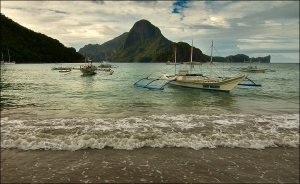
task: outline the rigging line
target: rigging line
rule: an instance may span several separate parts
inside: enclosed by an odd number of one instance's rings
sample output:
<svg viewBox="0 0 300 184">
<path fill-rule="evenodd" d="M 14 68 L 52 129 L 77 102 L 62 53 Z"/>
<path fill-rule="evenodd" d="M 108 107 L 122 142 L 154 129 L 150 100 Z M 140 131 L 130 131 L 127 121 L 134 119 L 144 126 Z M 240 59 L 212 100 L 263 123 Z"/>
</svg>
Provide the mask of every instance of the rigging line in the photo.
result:
<svg viewBox="0 0 300 184">
<path fill-rule="evenodd" d="M 154 73 L 158 73 L 167 74 L 167 65 L 165 64 L 164 63 L 162 67 L 159 67 L 159 69 L 150 73 L 149 76 L 153 74 Z"/>
<path fill-rule="evenodd" d="M 170 68 L 172 67 L 169 67 L 174 65 L 170 65 L 170 66 L 166 64 L 163 64 L 165 65 L 161 67 L 161 71 L 164 71 L 159 73 L 170 75 L 170 74 L 173 75 L 173 72 L 175 71 L 172 71 L 172 73 Z M 176 75 L 176 71 L 174 74 L 175 75 Z M 176 65 L 175 66 L 176 68 Z"/>
<path fill-rule="evenodd" d="M 224 73 L 221 72 L 217 66 L 213 63 L 212 64 L 219 72 L 219 74 L 220 72 L 222 76 L 225 77 Z M 215 72 L 213 72 L 214 74 L 218 76 L 219 75 Z"/>
<path fill-rule="evenodd" d="M 225 77 L 224 72 L 224 63 L 223 66 L 223 72 L 219 72 L 222 73 L 223 77 Z M 220 53 L 219 53 L 215 47 L 213 47 L 214 49 L 219 55 L 221 57 Z M 216 66 L 215 67 L 220 71 Z"/>
<path fill-rule="evenodd" d="M 198 68 L 200 72 L 200 74 L 203 74 L 202 68 L 202 64 L 198 65 Z"/>
<path fill-rule="evenodd" d="M 211 48 L 211 45 L 205 53 L 207 56 L 208 51 L 209 52 Z"/>
<path fill-rule="evenodd" d="M 220 71 L 218 67 L 214 64 L 214 62 L 213 62 L 209 64 L 212 65 L 213 65 L 223 77 L 225 77 L 224 73 Z M 216 72 L 212 71 L 216 76 L 219 76 Z"/>
<path fill-rule="evenodd" d="M 214 50 L 220 55 L 218 56 L 221 56 L 218 51 L 217 51 L 215 47 L 214 46 Z"/>
</svg>

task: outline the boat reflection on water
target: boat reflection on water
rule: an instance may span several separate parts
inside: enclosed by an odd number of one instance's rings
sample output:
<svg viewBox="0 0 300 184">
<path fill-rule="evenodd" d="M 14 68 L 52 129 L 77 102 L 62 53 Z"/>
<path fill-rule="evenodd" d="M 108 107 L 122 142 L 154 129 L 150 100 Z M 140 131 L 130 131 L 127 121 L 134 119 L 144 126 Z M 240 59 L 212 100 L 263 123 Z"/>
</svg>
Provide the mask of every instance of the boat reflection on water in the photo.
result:
<svg viewBox="0 0 300 184">
<path fill-rule="evenodd" d="M 218 92 L 216 91 L 212 93 L 211 91 L 201 90 L 201 93 L 197 90 L 189 88 L 183 88 L 179 86 L 177 86 L 171 85 L 166 88 L 165 89 L 166 92 L 170 93 L 170 95 L 168 95 L 170 103 L 174 103 L 175 108 L 176 107 L 180 107 L 180 111 L 195 113 L 201 113 L 202 109 L 203 111 L 204 112 L 211 111 L 215 112 L 227 110 L 230 111 L 238 111 L 238 106 L 237 108 L 235 94 L 231 93 Z"/>
</svg>

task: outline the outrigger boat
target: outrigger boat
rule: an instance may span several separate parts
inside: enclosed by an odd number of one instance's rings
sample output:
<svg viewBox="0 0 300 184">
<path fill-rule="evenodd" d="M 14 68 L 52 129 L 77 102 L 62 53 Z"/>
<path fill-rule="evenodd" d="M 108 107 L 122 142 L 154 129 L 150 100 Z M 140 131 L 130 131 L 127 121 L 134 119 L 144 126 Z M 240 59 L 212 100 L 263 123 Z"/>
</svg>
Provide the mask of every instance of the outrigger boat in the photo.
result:
<svg viewBox="0 0 300 184">
<path fill-rule="evenodd" d="M 265 73 L 267 69 L 265 68 L 259 67 L 256 65 L 252 64 L 252 60 L 249 61 L 250 65 L 246 67 L 243 67 L 242 66 L 241 71 L 245 72 L 256 73 Z M 244 63 L 246 63 L 248 62 L 244 60 Z M 259 62 L 260 64 L 260 61 Z"/>
<path fill-rule="evenodd" d="M 59 70 L 60 73 L 64 73 L 71 72 L 71 68 L 67 68 L 69 69 L 63 69 Z"/>
<path fill-rule="evenodd" d="M 135 83 L 134 84 L 135 87 L 145 88 L 149 89 L 160 90 L 164 90 L 164 87 L 172 82 L 172 80 L 167 80 L 167 83 L 166 81 L 165 83 L 166 79 L 165 78 L 161 78 L 162 76 L 159 77 L 154 79 L 149 79 L 150 75 L 148 75 L 148 76 L 139 80 Z M 155 82 L 160 80 L 162 80 L 165 82 L 160 86 L 153 85 L 154 83 Z M 143 84 L 142 81 L 147 81 L 146 84 Z"/>
<path fill-rule="evenodd" d="M 112 68 L 116 68 L 119 66 L 115 65 L 112 65 L 111 63 L 104 61 L 103 60 L 100 64 L 99 66 L 98 64 L 98 68 L 103 69 Z"/>
<path fill-rule="evenodd" d="M 80 70 L 83 74 L 84 75 L 92 75 L 96 74 L 97 67 L 93 65 L 92 64 L 92 60 L 88 59 L 90 58 L 85 57 L 85 65 L 80 66 L 79 70 L 80 68 Z"/>
<path fill-rule="evenodd" d="M 229 92 L 237 86 L 240 82 L 246 78 L 246 75 L 241 75 L 233 77 L 220 77 L 214 78 L 210 76 L 205 76 L 201 73 L 193 73 L 193 69 L 195 65 L 200 65 L 203 63 L 192 61 L 193 52 L 193 45 L 192 43 L 191 54 L 191 61 L 183 63 L 190 66 L 190 70 L 179 70 L 178 74 L 177 72 L 176 74 L 176 52 L 175 55 L 175 63 L 172 65 L 175 65 L 175 75 L 171 76 L 164 75 L 149 82 L 145 85 L 141 84 L 142 80 L 148 79 L 148 77 L 144 78 L 138 81 L 134 84 L 134 86 L 139 87 L 153 89 L 163 90 L 165 86 L 169 84 L 171 85 L 183 87 L 187 88 L 191 88 L 204 90 L 219 91 Z M 161 87 L 157 87 L 150 85 L 152 84 L 156 81 L 161 79 L 167 81 Z M 212 56 L 213 47 L 213 43 L 212 41 L 211 52 L 211 56 L 210 65 L 213 65 Z"/>
<path fill-rule="evenodd" d="M 247 77 L 243 80 L 245 81 L 248 81 L 248 83 L 240 83 L 237 85 L 244 86 L 251 86 L 256 87 L 260 87 L 263 85 L 254 82 L 254 81 Z"/>
<path fill-rule="evenodd" d="M 245 68 L 243 68 L 240 70 L 244 72 L 259 73 L 265 73 L 267 69 L 263 68 L 260 68 L 255 65 L 251 65 Z"/>
<path fill-rule="evenodd" d="M 112 68 L 116 68 L 119 66 L 113 65 L 107 61 L 106 62 L 107 58 L 106 53 L 105 54 L 105 60 L 99 63 L 101 64 L 97 66 L 99 67 L 97 68 L 103 69 Z"/>
<path fill-rule="evenodd" d="M 58 71 L 65 70 L 70 70 L 73 68 L 71 67 L 65 67 L 59 66 L 61 67 L 52 67 L 51 70 L 60 70 Z"/>
</svg>

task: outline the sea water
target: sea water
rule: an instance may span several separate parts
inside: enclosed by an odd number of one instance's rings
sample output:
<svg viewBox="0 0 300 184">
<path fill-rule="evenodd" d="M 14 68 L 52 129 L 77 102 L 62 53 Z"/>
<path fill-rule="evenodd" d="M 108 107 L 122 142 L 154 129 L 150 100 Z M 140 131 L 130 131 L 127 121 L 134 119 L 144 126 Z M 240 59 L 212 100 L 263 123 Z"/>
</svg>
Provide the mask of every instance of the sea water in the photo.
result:
<svg viewBox="0 0 300 184">
<path fill-rule="evenodd" d="M 250 79 L 262 85 L 261 87 L 238 86 L 229 93 L 199 90 L 168 86 L 163 91 L 134 87 L 133 84 L 140 79 L 149 75 L 154 78 L 162 73 L 174 74 L 174 68 L 168 70 L 163 63 L 117 63 L 113 74 L 99 70 L 95 76 L 83 76 L 79 70 L 73 70 L 68 73 L 61 73 L 56 70 L 50 70 L 57 64 L 25 64 L 1 65 L 1 148 L 16 148 L 24 150 L 63 150 L 102 149 L 108 147 L 115 149 L 132 150 L 146 147 L 161 148 L 178 147 L 195 149 L 224 147 L 237 148 L 263 149 L 270 147 L 299 147 L 299 64 L 260 64 L 261 66 L 272 70 L 272 72 L 260 73 L 246 73 Z M 222 75 L 232 76 L 242 73 L 230 70 L 231 67 L 239 67 L 244 64 L 226 64 L 216 63 L 218 70 Z M 62 66 L 79 67 L 80 64 L 62 64 Z M 203 72 L 211 72 L 207 68 Z"/>
</svg>

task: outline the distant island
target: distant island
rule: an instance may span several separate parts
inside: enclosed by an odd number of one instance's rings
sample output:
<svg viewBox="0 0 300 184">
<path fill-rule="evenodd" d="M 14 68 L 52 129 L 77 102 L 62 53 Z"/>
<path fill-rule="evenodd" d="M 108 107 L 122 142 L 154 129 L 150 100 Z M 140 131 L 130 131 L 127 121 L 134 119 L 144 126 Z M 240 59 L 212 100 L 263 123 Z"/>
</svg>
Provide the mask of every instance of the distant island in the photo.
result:
<svg viewBox="0 0 300 184">
<path fill-rule="evenodd" d="M 141 63 L 174 61 L 174 50 L 177 49 L 177 61 L 182 62 L 190 61 L 190 51 L 191 45 L 184 42 L 180 42 L 176 43 L 169 40 L 162 35 L 160 29 L 152 24 L 147 20 L 141 20 L 136 22 L 130 30 L 113 39 L 102 44 L 90 44 L 86 45 L 77 52 L 75 48 L 70 47 L 66 47 L 57 40 L 40 33 L 35 32 L 22 26 L 1 14 L 1 51 L 4 57 L 8 57 L 6 49 L 9 48 L 10 54 L 13 60 L 17 63 L 74 63 L 83 62 L 85 54 L 89 55 L 92 60 L 96 62 L 107 60 L 111 62 L 137 62 Z M 271 56 L 252 58 L 243 54 L 236 54 L 238 55 L 223 57 L 213 57 L 215 62 L 229 62 L 238 63 L 248 61 L 266 63 L 270 63 Z M 203 54 L 201 50 L 194 47 L 193 50 L 193 61 L 203 62 L 207 62 L 210 60 L 210 56 Z"/>
<path fill-rule="evenodd" d="M 270 55 L 264 57 L 260 57 L 254 58 L 255 57 L 250 58 L 249 56 L 242 54 L 236 54 L 238 55 L 231 56 L 231 55 L 226 57 L 226 61 L 229 62 L 233 63 L 237 63 L 248 62 L 246 63 L 252 62 L 269 63 L 270 63 L 271 57 Z"/>
</svg>

